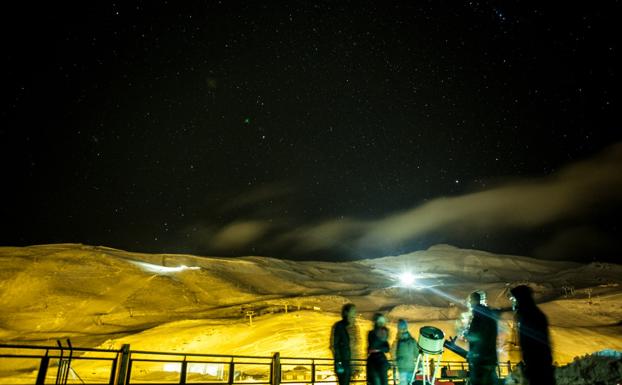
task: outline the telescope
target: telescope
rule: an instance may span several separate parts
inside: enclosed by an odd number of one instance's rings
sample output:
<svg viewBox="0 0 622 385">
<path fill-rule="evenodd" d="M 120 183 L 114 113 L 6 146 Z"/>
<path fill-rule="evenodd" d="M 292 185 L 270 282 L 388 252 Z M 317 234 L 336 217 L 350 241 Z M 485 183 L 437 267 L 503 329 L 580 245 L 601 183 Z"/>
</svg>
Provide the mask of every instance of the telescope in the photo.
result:
<svg viewBox="0 0 622 385">
<path fill-rule="evenodd" d="M 423 373 L 423 384 L 434 384 L 438 371 L 438 367 L 436 366 L 431 369 L 432 362 L 441 362 L 442 358 L 445 336 L 443 331 L 433 326 L 423 326 L 420 330 L 417 343 L 420 353 L 417 358 L 413 372 L 413 378 L 415 378 L 417 372 Z"/>
</svg>

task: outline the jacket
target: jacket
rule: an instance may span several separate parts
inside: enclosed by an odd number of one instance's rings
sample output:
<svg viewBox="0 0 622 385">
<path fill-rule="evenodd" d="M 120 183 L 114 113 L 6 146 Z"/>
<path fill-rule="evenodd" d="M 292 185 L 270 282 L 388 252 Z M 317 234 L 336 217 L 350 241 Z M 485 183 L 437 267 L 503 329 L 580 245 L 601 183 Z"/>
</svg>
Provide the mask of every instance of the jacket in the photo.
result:
<svg viewBox="0 0 622 385">
<path fill-rule="evenodd" d="M 476 305 L 473 309 L 473 317 L 465 336 L 469 343 L 469 347 L 468 360 L 471 362 L 486 365 L 497 365 L 497 316 L 496 312 L 489 308 L 482 305 Z"/>
<path fill-rule="evenodd" d="M 419 353 L 418 345 L 414 338 L 409 333 L 405 333 L 398 338 L 396 342 L 395 353 L 395 359 L 397 367 L 400 372 L 405 371 L 413 371 L 415 366 L 415 362 Z"/>
<path fill-rule="evenodd" d="M 334 324 L 332 332 L 331 345 L 335 362 L 349 363 L 351 359 L 350 337 L 347 330 L 348 324 L 347 320 L 342 319 Z"/>
</svg>

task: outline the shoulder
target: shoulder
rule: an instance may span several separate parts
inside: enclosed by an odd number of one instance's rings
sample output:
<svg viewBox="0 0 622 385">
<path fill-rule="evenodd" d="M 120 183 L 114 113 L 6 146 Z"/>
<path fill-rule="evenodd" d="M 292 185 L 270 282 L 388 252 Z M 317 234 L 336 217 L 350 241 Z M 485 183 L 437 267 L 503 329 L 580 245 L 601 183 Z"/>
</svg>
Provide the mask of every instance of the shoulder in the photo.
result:
<svg viewBox="0 0 622 385">
<path fill-rule="evenodd" d="M 335 323 L 333 327 L 335 328 L 333 329 L 345 329 L 347 326 L 343 319 Z"/>
</svg>

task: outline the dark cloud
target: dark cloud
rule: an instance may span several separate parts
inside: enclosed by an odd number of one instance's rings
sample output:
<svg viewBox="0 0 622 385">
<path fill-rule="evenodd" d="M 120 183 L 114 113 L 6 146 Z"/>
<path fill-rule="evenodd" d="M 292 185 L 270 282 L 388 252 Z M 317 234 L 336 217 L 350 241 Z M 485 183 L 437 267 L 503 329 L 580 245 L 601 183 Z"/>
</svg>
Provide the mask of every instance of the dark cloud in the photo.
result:
<svg viewBox="0 0 622 385">
<path fill-rule="evenodd" d="M 569 221 L 575 221 L 587 223 L 578 229 L 563 231 L 536 248 L 534 255 L 543 257 L 572 259 L 588 246 L 598 245 L 595 250 L 612 247 L 609 237 L 590 228 L 589 221 L 597 212 L 619 206 L 622 196 L 622 144 L 617 144 L 591 159 L 571 164 L 548 177 L 526 180 L 516 180 L 486 190 L 453 197 L 440 197 L 406 210 L 400 211 L 379 219 L 363 220 L 352 218 L 333 218 L 310 225 L 301 225 L 291 229 L 281 228 L 268 239 L 261 241 L 289 249 L 295 253 L 313 253 L 335 249 L 347 254 L 372 255 L 396 249 L 397 245 L 406 244 L 431 233 L 446 240 L 463 241 L 479 237 L 483 234 L 492 234 L 533 231 Z M 268 231 L 255 231 L 256 241 Z M 230 230 L 228 226 L 220 231 L 228 235 Z"/>
<path fill-rule="evenodd" d="M 234 218 L 221 225 L 200 225 L 193 237 L 196 246 L 211 252 L 252 253 L 258 250 L 270 253 L 278 252 L 279 256 L 318 255 L 328 252 L 336 252 L 350 257 L 377 256 L 393 252 L 421 238 L 429 237 L 444 242 L 465 243 L 486 236 L 521 234 L 545 229 L 551 234 L 543 240 L 532 240 L 533 244 L 529 249 L 534 256 L 559 259 L 576 259 L 615 249 L 616 243 L 606 234 L 593 227 L 590 222 L 598 213 L 619 207 L 622 202 L 622 144 L 618 144 L 590 159 L 570 164 L 548 177 L 511 181 L 486 190 L 452 197 L 439 197 L 417 206 L 393 213 L 382 218 L 364 220 L 350 217 L 332 218 L 308 224 L 292 216 L 288 218 L 266 208 L 276 200 L 288 201 L 297 189 L 285 184 L 272 184 L 240 195 L 223 204 L 222 210 L 234 210 L 243 206 L 246 212 L 256 212 L 255 216 Z"/>
<path fill-rule="evenodd" d="M 456 233 L 464 235 L 474 231 L 498 232 L 504 230 L 529 230 L 576 218 L 583 218 L 588 220 L 595 210 L 620 204 L 622 197 L 622 144 L 617 144 L 591 159 L 569 165 L 549 177 L 515 182 L 478 192 L 454 197 L 443 197 L 432 200 L 424 204 L 389 216 L 385 218 L 356 224 L 364 229 L 360 234 L 357 244 L 364 249 L 404 242 L 434 231 L 443 231 L 449 235 Z"/>
</svg>

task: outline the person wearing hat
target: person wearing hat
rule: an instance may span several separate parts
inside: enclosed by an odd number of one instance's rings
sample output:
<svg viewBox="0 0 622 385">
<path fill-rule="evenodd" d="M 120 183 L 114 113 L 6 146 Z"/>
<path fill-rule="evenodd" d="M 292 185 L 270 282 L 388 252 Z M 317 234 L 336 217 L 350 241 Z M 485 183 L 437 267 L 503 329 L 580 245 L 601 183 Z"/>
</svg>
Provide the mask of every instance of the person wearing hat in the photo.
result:
<svg viewBox="0 0 622 385">
<path fill-rule="evenodd" d="M 554 385 L 555 381 L 551 347 L 548 329 L 548 321 L 546 316 L 536 305 L 531 287 L 524 285 L 520 285 L 511 289 L 509 298 L 512 303 L 515 314 L 523 363 L 525 364 L 523 372 L 524 377 L 528 380 L 530 385 Z"/>
<path fill-rule="evenodd" d="M 419 352 L 418 345 L 416 341 L 411 335 L 408 329 L 407 320 L 401 319 L 398 322 L 398 332 L 394 346 L 394 355 L 397 368 L 398 368 L 399 380 L 399 385 L 410 385 L 413 380 L 415 365 Z"/>
<path fill-rule="evenodd" d="M 374 328 L 368 334 L 368 355 L 366 367 L 367 373 L 367 381 L 368 385 L 388 385 L 388 371 L 390 364 L 385 354 L 391 350 L 388 341 L 388 329 L 386 326 L 386 317 L 381 313 L 377 313 L 373 315 Z"/>
</svg>

